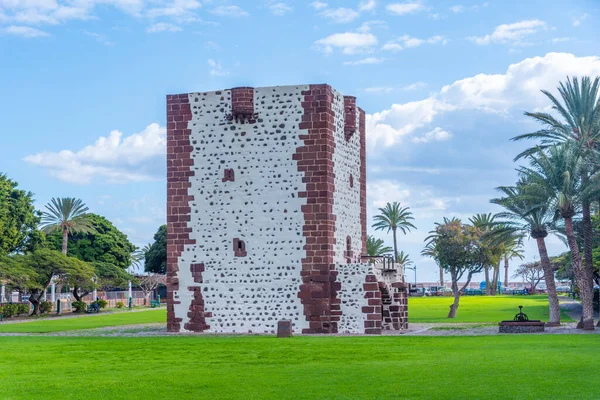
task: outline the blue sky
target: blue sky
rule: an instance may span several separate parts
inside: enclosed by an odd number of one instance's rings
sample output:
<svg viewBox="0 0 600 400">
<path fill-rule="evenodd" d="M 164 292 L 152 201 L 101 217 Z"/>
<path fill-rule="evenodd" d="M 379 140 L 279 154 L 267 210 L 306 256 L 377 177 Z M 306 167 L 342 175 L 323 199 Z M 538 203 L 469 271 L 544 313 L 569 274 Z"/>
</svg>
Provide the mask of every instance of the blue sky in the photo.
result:
<svg viewBox="0 0 600 400">
<path fill-rule="evenodd" d="M 165 222 L 165 94 L 239 87 L 327 82 L 345 94 L 357 95 L 359 105 L 368 113 L 368 171 L 369 219 L 384 202 L 398 200 L 414 209 L 418 231 L 401 238 L 399 246 L 417 263 L 419 280 L 436 281 L 434 261 L 420 257 L 424 237 L 443 216 L 467 218 L 474 213 L 499 211 L 489 203 L 495 187 L 515 182 L 513 157 L 525 144 L 511 143 L 508 138 L 537 128 L 523 117 L 523 111 L 544 109 L 549 105 L 538 90 L 552 89 L 568 75 L 600 75 L 599 27 L 600 3 L 592 0 L 556 1 L 418 1 L 164 0 L 0 0 L 0 103 L 3 141 L 0 150 L 0 170 L 34 193 L 39 208 L 56 196 L 80 196 L 93 212 L 106 215 L 138 245 L 149 243 L 158 226 Z M 548 240 L 551 253 L 559 253 L 565 248 L 555 239 Z M 535 258 L 535 247 L 527 243 L 527 258 Z M 376 233 L 391 243 L 390 235 Z"/>
</svg>

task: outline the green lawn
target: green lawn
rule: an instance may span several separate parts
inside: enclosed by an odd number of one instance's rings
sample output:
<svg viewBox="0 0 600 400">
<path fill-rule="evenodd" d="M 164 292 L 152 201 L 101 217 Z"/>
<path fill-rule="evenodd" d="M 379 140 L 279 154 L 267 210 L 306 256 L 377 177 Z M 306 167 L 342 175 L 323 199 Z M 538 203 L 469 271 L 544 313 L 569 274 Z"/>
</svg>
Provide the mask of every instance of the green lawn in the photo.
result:
<svg viewBox="0 0 600 400">
<path fill-rule="evenodd" d="M 464 322 L 479 322 L 483 323 L 498 322 L 502 320 L 511 320 L 518 311 L 518 306 L 523 305 L 523 312 L 527 314 L 530 319 L 537 319 L 548 322 L 548 309 L 547 296 L 543 295 L 533 296 L 469 296 L 461 297 L 456 319 L 446 319 L 449 308 L 453 301 L 452 297 L 409 297 L 409 323 Z M 561 318 L 564 322 L 573 321 L 563 311 Z"/>
<path fill-rule="evenodd" d="M 125 311 L 112 314 L 86 315 L 74 318 L 59 317 L 55 318 L 42 319 L 31 322 L 13 323 L 0 323 L 0 333 L 44 333 L 85 329 L 90 329 L 104 327 L 141 324 L 164 322 L 166 323 L 166 310 L 163 308 L 154 310 L 134 312 Z"/>
<path fill-rule="evenodd" d="M 249 399 L 490 399 L 532 399 L 549 398 L 572 399 L 597 399 L 599 394 L 600 342 L 597 335 L 508 335 L 504 336 L 470 337 L 296 337 L 289 339 L 256 336 L 88 337 L 0 337 L 2 352 L 0 367 L 0 398 L 5 399 Z"/>
</svg>

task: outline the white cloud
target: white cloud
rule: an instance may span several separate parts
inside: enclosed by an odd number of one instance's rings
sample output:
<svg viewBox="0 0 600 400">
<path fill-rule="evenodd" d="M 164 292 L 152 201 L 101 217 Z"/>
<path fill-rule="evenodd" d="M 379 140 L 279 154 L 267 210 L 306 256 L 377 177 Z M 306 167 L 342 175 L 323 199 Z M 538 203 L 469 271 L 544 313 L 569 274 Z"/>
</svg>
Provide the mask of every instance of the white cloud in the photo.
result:
<svg viewBox="0 0 600 400">
<path fill-rule="evenodd" d="M 551 41 L 553 43 L 559 43 L 566 42 L 571 40 L 571 38 L 567 37 L 555 37 L 557 38 L 552 38 Z"/>
<path fill-rule="evenodd" d="M 328 6 L 328 4 L 320 1 L 313 1 L 315 2 L 311 2 L 310 5 L 312 7 L 318 10 L 329 7 Z"/>
<path fill-rule="evenodd" d="M 385 61 L 385 59 L 383 58 L 372 57 L 369 57 L 355 61 L 348 61 L 344 62 L 344 65 L 366 65 L 379 64 Z"/>
<path fill-rule="evenodd" d="M 468 39 L 480 45 L 487 45 L 491 43 L 508 43 L 514 45 L 522 44 L 524 38 L 535 34 L 542 30 L 547 30 L 547 24 L 543 21 L 535 19 L 536 20 L 526 20 L 510 24 L 503 24 L 496 27 L 493 33 L 478 37 L 469 37 Z"/>
<path fill-rule="evenodd" d="M 153 122 L 141 132 L 123 138 L 123 133 L 117 130 L 111 131 L 108 137 L 101 137 L 92 145 L 87 146 L 78 151 L 64 150 L 57 152 L 43 152 L 27 156 L 23 159 L 30 164 L 42 167 L 47 170 L 49 174 L 65 182 L 81 184 L 88 184 L 95 180 L 116 183 L 153 180 L 160 179 L 164 173 L 162 168 L 166 145 L 166 129 Z"/>
<path fill-rule="evenodd" d="M 445 141 L 450 139 L 452 135 L 450 132 L 446 131 L 439 127 L 437 127 L 432 130 L 428 132 L 421 136 L 411 138 L 413 143 L 427 143 L 433 141 Z"/>
<path fill-rule="evenodd" d="M 395 52 L 400 51 L 404 49 L 403 46 L 397 43 L 391 42 L 387 42 L 382 48 L 382 50 L 386 51 L 390 51 Z"/>
<path fill-rule="evenodd" d="M 588 17 L 588 14 L 586 13 L 582 15 L 577 17 L 573 17 L 572 20 L 572 26 L 575 27 L 576 27 L 580 26 L 583 21 Z"/>
<path fill-rule="evenodd" d="M 337 33 L 316 41 L 315 46 L 319 49 L 327 54 L 333 52 L 334 48 L 341 49 L 344 54 L 354 54 L 367 51 L 378 43 L 377 39 L 372 33 L 364 33 L 347 32 L 343 33 Z"/>
<path fill-rule="evenodd" d="M 415 2 L 408 2 L 406 3 L 394 3 L 386 5 L 386 10 L 392 14 L 401 16 L 404 15 L 418 12 L 423 11 L 427 8 L 423 4 Z"/>
<path fill-rule="evenodd" d="M 202 7 L 201 3 L 197 0 L 173 0 L 166 4 L 160 4 L 163 6 L 149 9 L 146 13 L 146 16 L 150 18 L 165 17 L 169 17 L 174 19 L 179 22 L 196 22 L 201 20 L 195 13 L 194 11 Z"/>
<path fill-rule="evenodd" d="M 371 11 L 375 9 L 377 4 L 375 0 L 365 0 L 367 1 L 362 1 L 359 5 L 359 11 Z"/>
<path fill-rule="evenodd" d="M 182 30 L 182 28 L 176 25 L 169 23 L 157 23 L 148 27 L 146 30 L 147 33 L 151 33 L 172 32 L 177 32 Z"/>
<path fill-rule="evenodd" d="M 361 25 L 358 29 L 359 32 L 366 33 L 371 31 L 373 27 L 377 27 L 378 26 L 383 28 L 387 28 L 387 25 L 385 21 L 377 20 L 373 20 L 371 21 L 367 21 L 361 24 Z"/>
<path fill-rule="evenodd" d="M 423 220 L 441 216 L 449 208 L 449 203 L 455 200 L 444 197 L 436 197 L 433 188 L 423 185 L 409 185 L 405 183 L 390 179 L 380 179 L 378 180 L 372 180 L 367 183 L 367 194 L 368 214 L 372 216 L 376 213 L 378 208 L 384 207 L 388 202 L 395 201 L 400 202 L 403 207 L 409 206 L 415 218 L 415 223 L 418 227 Z M 401 243 L 405 244 L 409 237 L 411 243 L 422 246 L 423 240 L 427 235 L 427 230 L 421 229 L 402 237 Z"/>
<path fill-rule="evenodd" d="M 229 72 L 223 69 L 221 63 L 217 62 L 212 59 L 208 59 L 208 64 L 211 68 L 210 71 L 210 75 L 213 76 L 220 76 L 218 77 L 230 75 L 229 74 Z"/>
<path fill-rule="evenodd" d="M 4 12 L 2 20 L 9 22 L 14 22 L 26 24 L 58 24 L 70 20 L 85 20 L 93 17 L 92 13 L 96 5 L 111 6 L 132 15 L 139 16 L 144 6 L 144 0 L 1 0 L 0 7 Z"/>
<path fill-rule="evenodd" d="M 419 89 L 426 86 L 426 83 L 422 82 L 418 81 L 420 82 L 415 82 L 406 86 L 402 87 L 402 90 L 406 91 L 410 91 Z"/>
<path fill-rule="evenodd" d="M 343 8 L 330 9 L 326 9 L 319 14 L 331 20 L 336 23 L 346 23 L 351 22 L 359 16 L 359 13 L 352 9 L 341 7 Z"/>
<path fill-rule="evenodd" d="M 17 26 L 14 25 L 3 28 L 0 28 L 0 33 L 28 38 L 46 37 L 51 35 L 46 32 L 35 28 L 24 26 Z"/>
<path fill-rule="evenodd" d="M 282 16 L 288 13 L 293 11 L 293 8 L 287 4 L 282 2 L 279 2 L 275 3 L 270 3 L 268 7 L 270 11 L 273 15 L 280 16 Z"/>
<path fill-rule="evenodd" d="M 483 7 L 487 7 L 489 3 L 485 2 L 481 4 L 475 4 L 470 6 L 466 6 L 458 4 L 453 6 L 449 7 L 450 11 L 456 14 L 457 14 L 468 11 L 476 11 Z"/>
<path fill-rule="evenodd" d="M 444 87 L 438 92 L 425 99 L 401 104 L 394 104 L 386 110 L 367 115 L 367 128 L 368 142 L 372 146 L 381 141 L 385 146 L 390 146 L 411 135 L 418 129 L 430 127 L 436 117 L 455 111 L 474 110 L 508 116 L 511 111 L 520 117 L 523 110 L 533 110 L 548 106 L 548 100 L 539 90 L 546 89 L 553 92 L 559 81 L 564 81 L 567 76 L 600 75 L 600 57 L 578 57 L 569 53 L 549 53 L 542 57 L 527 58 L 518 63 L 510 65 L 504 74 L 480 74 L 457 81 Z"/>
<path fill-rule="evenodd" d="M 103 35 L 94 32 L 84 31 L 83 33 L 87 36 L 94 38 L 96 41 L 102 44 L 109 46 L 113 46 L 115 43 L 109 40 Z"/>
<path fill-rule="evenodd" d="M 238 6 L 234 5 L 229 5 L 227 6 L 223 5 L 215 8 L 211 10 L 211 13 L 221 16 L 228 17 L 242 17 L 249 16 L 249 13 L 245 11 Z"/>
<path fill-rule="evenodd" d="M 421 39 L 412 37 L 408 35 L 404 35 L 385 44 L 382 48 L 382 50 L 395 52 L 400 51 L 406 48 L 411 48 L 418 47 L 424 44 L 439 44 L 445 45 L 448 41 L 442 36 L 437 35 L 431 37 L 427 39 Z"/>
</svg>

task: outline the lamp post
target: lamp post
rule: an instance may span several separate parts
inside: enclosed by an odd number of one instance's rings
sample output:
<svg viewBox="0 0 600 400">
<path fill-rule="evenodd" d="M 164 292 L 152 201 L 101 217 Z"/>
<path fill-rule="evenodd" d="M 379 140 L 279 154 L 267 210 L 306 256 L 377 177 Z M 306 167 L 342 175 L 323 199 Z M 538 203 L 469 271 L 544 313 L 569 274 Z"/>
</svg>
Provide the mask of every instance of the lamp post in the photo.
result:
<svg viewBox="0 0 600 400">
<path fill-rule="evenodd" d="M 406 266 L 403 268 L 413 270 L 414 272 L 415 286 L 417 285 L 417 281 L 416 268 L 418 266 L 414 265 L 415 266 L 411 267 Z"/>
</svg>

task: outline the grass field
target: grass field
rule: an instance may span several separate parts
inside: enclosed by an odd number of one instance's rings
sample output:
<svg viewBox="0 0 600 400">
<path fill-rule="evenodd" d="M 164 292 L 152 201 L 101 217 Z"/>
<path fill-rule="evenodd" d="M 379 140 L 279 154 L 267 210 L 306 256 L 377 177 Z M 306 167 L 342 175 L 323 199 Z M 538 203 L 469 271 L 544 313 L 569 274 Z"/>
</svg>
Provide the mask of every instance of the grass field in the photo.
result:
<svg viewBox="0 0 600 400">
<path fill-rule="evenodd" d="M 45 333 L 86 329 L 90 329 L 103 327 L 166 322 L 166 310 L 164 308 L 154 310 L 135 312 L 120 312 L 112 314 L 86 315 L 73 318 L 62 317 L 58 318 L 40 319 L 32 322 L 12 323 L 8 324 L 0 323 L 0 333 Z"/>
<path fill-rule="evenodd" d="M 0 399 L 125 399 L 394 399 L 398 398 L 451 399 L 531 399 L 550 398 L 573 399 L 597 399 L 600 388 L 598 376 L 600 344 L 596 335 L 516 335 L 477 337 L 296 337 L 289 339 L 251 336 L 145 337 L 0 337 L 2 352 L 0 367 Z"/>
<path fill-rule="evenodd" d="M 548 322 L 548 309 L 547 296 L 543 295 L 533 296 L 471 296 L 461 297 L 456 319 L 446 319 L 449 308 L 453 301 L 452 297 L 409 297 L 409 323 L 466 322 L 496 323 L 502 320 L 512 319 L 519 311 L 518 306 L 523 305 L 523 312 L 527 314 L 530 319 L 537 319 Z M 573 320 L 563 312 L 561 318 L 562 322 L 569 322 Z"/>
</svg>

